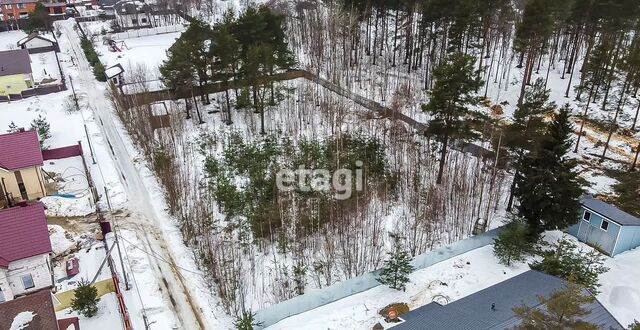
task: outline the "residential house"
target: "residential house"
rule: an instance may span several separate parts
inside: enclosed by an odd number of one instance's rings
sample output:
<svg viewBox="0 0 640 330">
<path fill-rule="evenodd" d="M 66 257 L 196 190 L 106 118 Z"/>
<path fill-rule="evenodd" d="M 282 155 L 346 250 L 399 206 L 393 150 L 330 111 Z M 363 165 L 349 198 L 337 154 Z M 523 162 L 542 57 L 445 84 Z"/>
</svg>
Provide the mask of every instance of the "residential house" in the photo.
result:
<svg viewBox="0 0 640 330">
<path fill-rule="evenodd" d="M 513 313 L 513 308 L 525 305 L 531 308 L 540 309 L 546 308 L 538 300 L 539 296 L 549 297 L 553 292 L 564 289 L 567 282 L 557 277 L 531 270 L 468 296 L 444 305 L 434 302 L 418 308 L 400 317 L 401 322 L 389 328 L 395 330 L 435 330 L 446 329 L 450 330 L 483 329 L 510 329 L 521 324 L 521 320 Z M 600 329 L 625 329 L 597 300 L 584 306 L 590 313 L 582 317 L 581 320 L 598 325 Z M 592 294 L 585 290 L 584 294 Z"/>
<path fill-rule="evenodd" d="M 31 65 L 31 60 L 27 49 L 21 49 L 17 50 L 0 51 L 0 96 L 6 96 L 12 94 L 19 94 L 24 91 L 33 87 L 34 83 Z"/>
<path fill-rule="evenodd" d="M 34 11 L 36 4 L 39 0 L 0 0 L 0 25 L 4 25 L 3 29 L 10 30 L 19 30 L 20 28 L 18 21 L 21 19 L 28 19 L 28 14 Z"/>
<path fill-rule="evenodd" d="M 0 303 L 0 329 L 50 330 L 68 329 L 60 327 L 55 313 L 52 293 L 48 290 L 42 290 L 35 293 L 12 300 L 4 303 Z"/>
<path fill-rule="evenodd" d="M 49 289 L 54 286 L 53 277 L 53 269 L 50 256 L 52 249 L 43 204 L 37 203 L 22 207 L 16 207 L 0 210 L 0 302 L 9 301 L 21 296 L 44 289 Z"/>
<path fill-rule="evenodd" d="M 35 200 L 45 196 L 46 194 L 44 175 L 42 168 L 43 164 L 43 158 L 38 137 L 38 133 L 33 130 L 0 135 L 0 207 L 9 206 L 13 205 L 21 200 Z"/>
<path fill-rule="evenodd" d="M 46 37 L 42 36 L 37 32 L 33 32 L 26 37 L 22 39 L 17 42 L 17 46 L 22 49 L 27 49 L 30 54 L 34 54 L 54 51 L 59 53 L 59 47 L 57 42 Z"/>
<path fill-rule="evenodd" d="M 118 26 L 123 30 L 146 28 L 152 27 L 152 8 L 150 5 L 138 0 L 123 0 L 116 2 L 113 6 L 116 18 L 115 20 Z"/>
<path fill-rule="evenodd" d="M 625 212 L 614 206 L 589 196 L 581 197 L 582 209 L 580 215 L 580 220 L 574 225 L 567 229 L 568 233 L 576 237 L 581 241 L 595 247 L 604 253 L 610 256 L 614 256 L 620 253 L 634 248 L 640 246 L 640 219 L 637 217 Z"/>
</svg>

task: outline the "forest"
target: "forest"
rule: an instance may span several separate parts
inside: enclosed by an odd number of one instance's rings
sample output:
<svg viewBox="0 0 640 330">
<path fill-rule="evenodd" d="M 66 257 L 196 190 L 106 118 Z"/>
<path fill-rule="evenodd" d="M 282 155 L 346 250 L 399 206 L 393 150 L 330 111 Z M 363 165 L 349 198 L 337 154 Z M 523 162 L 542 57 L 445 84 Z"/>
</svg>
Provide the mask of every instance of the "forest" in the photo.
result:
<svg viewBox="0 0 640 330">
<path fill-rule="evenodd" d="M 128 76 L 129 90 L 126 94 L 113 88 L 112 99 L 122 121 L 164 189 L 169 212 L 177 219 L 183 235 L 227 310 L 236 315 L 254 311 L 304 293 L 381 268 L 388 252 L 393 250 L 411 257 L 521 218 L 526 224 L 528 240 L 536 240 L 544 230 L 564 229 L 576 220 L 580 196 L 589 190 L 589 180 L 608 171 L 633 175 L 640 150 L 638 127 L 640 76 L 640 7 L 635 0 L 519 0 L 277 1 L 236 7 L 214 1 L 188 0 L 175 7 L 191 16 L 187 29 L 170 48 L 158 74 L 166 90 L 157 92 L 147 83 L 155 68 L 140 67 Z M 346 200 L 336 200 L 332 191 L 277 190 L 275 176 L 281 168 L 358 169 L 361 161 L 364 185 Z M 169 127 L 154 129 L 149 125 L 159 108 L 171 118 Z M 165 102 L 151 102 L 145 95 L 165 93 Z M 296 70 L 305 72 L 312 79 L 287 77 Z"/>
</svg>

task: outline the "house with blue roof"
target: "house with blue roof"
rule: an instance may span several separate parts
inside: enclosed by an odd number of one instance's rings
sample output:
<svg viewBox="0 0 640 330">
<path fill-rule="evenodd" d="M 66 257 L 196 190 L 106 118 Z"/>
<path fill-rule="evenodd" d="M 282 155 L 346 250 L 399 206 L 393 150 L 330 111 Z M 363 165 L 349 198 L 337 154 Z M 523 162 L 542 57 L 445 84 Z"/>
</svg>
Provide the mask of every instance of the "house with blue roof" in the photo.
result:
<svg viewBox="0 0 640 330">
<path fill-rule="evenodd" d="M 640 246 L 640 219 L 630 214 L 623 211 L 612 205 L 589 196 L 581 197 L 582 208 L 578 222 L 567 229 L 568 233 L 578 238 L 578 240 L 595 247 L 604 253 L 612 257 L 618 254 Z"/>
<path fill-rule="evenodd" d="M 521 320 L 513 312 L 513 307 L 527 306 L 531 308 L 542 309 L 546 307 L 538 301 L 538 296 L 548 297 L 554 292 L 565 288 L 567 282 L 559 278 L 533 270 L 528 271 L 468 296 L 444 305 L 434 302 L 413 310 L 401 316 L 401 322 L 388 328 L 392 330 L 464 330 L 475 329 L 496 330 L 510 329 L 521 324 Z M 592 302 L 582 307 L 591 312 L 579 319 L 597 325 L 601 329 L 625 329 L 596 299 Z M 591 294 L 586 289 L 584 294 Z"/>
</svg>

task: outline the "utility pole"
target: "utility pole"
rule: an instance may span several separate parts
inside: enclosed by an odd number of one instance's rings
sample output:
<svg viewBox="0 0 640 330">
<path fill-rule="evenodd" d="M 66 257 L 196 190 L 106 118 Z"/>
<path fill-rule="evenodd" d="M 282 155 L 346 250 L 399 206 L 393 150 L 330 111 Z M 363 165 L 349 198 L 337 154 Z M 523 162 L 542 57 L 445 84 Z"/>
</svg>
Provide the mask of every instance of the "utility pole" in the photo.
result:
<svg viewBox="0 0 640 330">
<path fill-rule="evenodd" d="M 96 161 L 94 156 L 94 152 L 92 147 L 91 140 L 90 140 L 87 127 L 86 122 L 82 113 L 80 109 L 78 100 L 73 83 L 72 77 L 70 76 L 69 75 L 69 80 L 71 87 L 73 95 L 75 106 L 77 111 L 80 112 L 81 116 L 82 116 L 85 133 L 88 143 L 92 160 L 92 164 L 96 165 Z"/>
<path fill-rule="evenodd" d="M 114 228 L 115 239 L 115 243 L 118 249 L 119 260 L 121 264 L 122 271 L 125 283 L 125 287 L 127 291 L 130 290 L 130 286 L 128 280 L 128 279 L 124 265 L 123 259 L 119 242 L 117 227 L 116 222 L 113 216 L 110 201 L 108 195 L 108 190 L 106 186 L 104 186 L 104 190 L 109 211 Z"/>
</svg>

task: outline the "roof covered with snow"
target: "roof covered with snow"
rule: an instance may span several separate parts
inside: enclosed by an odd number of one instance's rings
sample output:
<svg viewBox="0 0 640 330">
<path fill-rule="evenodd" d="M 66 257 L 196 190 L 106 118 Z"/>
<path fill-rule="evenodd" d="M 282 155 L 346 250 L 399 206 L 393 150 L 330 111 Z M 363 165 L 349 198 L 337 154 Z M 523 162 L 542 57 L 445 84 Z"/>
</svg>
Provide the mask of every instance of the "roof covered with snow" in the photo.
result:
<svg viewBox="0 0 640 330">
<path fill-rule="evenodd" d="M 594 198 L 590 196 L 585 196 L 580 200 L 583 206 L 621 225 L 634 226 L 640 226 L 640 219 L 630 214 L 623 211 L 612 205 L 599 200 Z"/>
<path fill-rule="evenodd" d="M 43 204 L 37 203 L 24 207 L 16 207 L 0 210 L 0 267 L 7 268 L 10 262 L 52 252 L 52 249 Z"/>
<path fill-rule="evenodd" d="M 51 43 L 52 44 L 56 44 L 56 42 L 38 34 L 38 32 L 32 32 L 32 33 L 25 37 L 19 40 L 17 43 L 18 46 L 21 46 L 30 41 L 34 39 L 38 39 L 46 41 Z"/>
<path fill-rule="evenodd" d="M 123 73 L 124 73 L 124 69 L 120 63 L 117 64 L 106 69 L 105 70 L 105 74 L 108 80 L 115 77 Z"/>
<path fill-rule="evenodd" d="M 32 73 L 31 64 L 31 60 L 29 56 L 28 50 L 24 49 L 20 49 L 16 50 L 0 51 L 0 76 L 6 76 L 20 74 L 27 74 Z M 0 2 L 4 0 L 0 0 Z"/>
<path fill-rule="evenodd" d="M 515 316 L 512 309 L 524 305 L 535 308 L 543 308 L 536 297 L 541 296 L 550 296 L 553 292 L 565 288 L 565 281 L 556 277 L 532 270 L 526 272 L 446 305 L 440 305 L 434 302 L 414 310 L 402 316 L 405 322 L 393 327 L 392 330 L 413 330 L 446 329 L 452 330 L 463 329 L 508 329 L 520 324 L 520 320 Z M 582 320 L 595 324 L 599 324 L 601 329 L 624 329 L 599 302 L 596 301 L 584 307 L 592 312 Z M 495 310 L 490 308 L 495 302 Z"/>
<path fill-rule="evenodd" d="M 0 135 L 0 168 L 11 171 L 43 165 L 43 157 L 37 131 L 33 130 L 25 131 Z"/>
<path fill-rule="evenodd" d="M 47 288 L 38 292 L 34 293 L 8 301 L 4 303 L 0 304 L 0 329 L 19 330 L 17 329 L 34 330 L 49 330 L 58 328 L 57 321 L 52 300 L 51 293 Z"/>
</svg>

